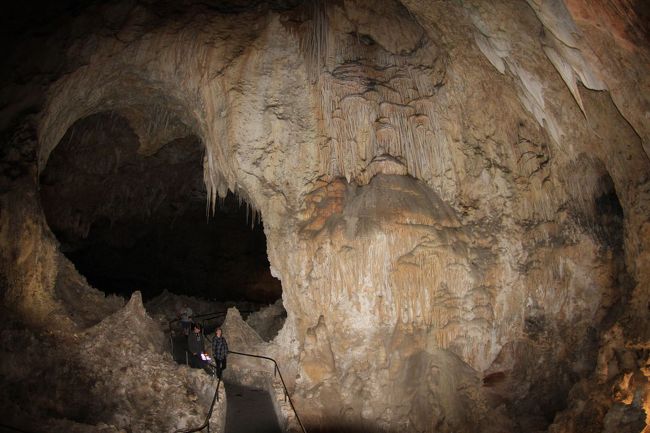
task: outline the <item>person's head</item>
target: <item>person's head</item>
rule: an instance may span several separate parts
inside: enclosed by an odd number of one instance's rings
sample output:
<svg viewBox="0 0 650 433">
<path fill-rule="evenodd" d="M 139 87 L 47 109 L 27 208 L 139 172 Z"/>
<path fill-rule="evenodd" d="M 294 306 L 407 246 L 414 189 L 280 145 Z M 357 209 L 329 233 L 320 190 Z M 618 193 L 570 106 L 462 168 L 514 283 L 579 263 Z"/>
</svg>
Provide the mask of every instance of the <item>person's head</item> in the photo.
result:
<svg viewBox="0 0 650 433">
<path fill-rule="evenodd" d="M 215 335 L 218 337 L 221 337 L 222 335 L 222 329 L 219 327 L 217 327 L 215 331 Z"/>
<path fill-rule="evenodd" d="M 193 332 L 196 333 L 200 333 L 200 325 L 198 324 L 194 324 L 193 328 Z"/>
</svg>

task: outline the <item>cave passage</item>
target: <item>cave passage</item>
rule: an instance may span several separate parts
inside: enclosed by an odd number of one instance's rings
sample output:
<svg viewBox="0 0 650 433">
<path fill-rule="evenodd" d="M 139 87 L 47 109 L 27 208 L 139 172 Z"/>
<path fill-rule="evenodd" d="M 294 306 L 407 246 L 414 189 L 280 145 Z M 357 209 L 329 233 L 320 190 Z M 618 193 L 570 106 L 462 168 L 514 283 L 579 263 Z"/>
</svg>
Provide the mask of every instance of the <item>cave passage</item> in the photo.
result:
<svg viewBox="0 0 650 433">
<path fill-rule="evenodd" d="M 72 126 L 52 153 L 41 178 L 41 199 L 48 224 L 59 240 L 61 250 L 91 285 L 105 292 L 127 296 L 139 289 L 146 300 L 166 291 L 220 301 L 246 301 L 270 303 L 281 297 L 281 283 L 271 275 L 266 250 L 266 241 L 261 220 L 256 220 L 246 203 L 231 194 L 219 202 L 214 216 L 206 217 L 206 194 L 202 174 L 203 147 L 199 139 L 192 135 L 171 140 L 163 145 L 143 153 L 137 137 L 124 117 L 112 112 L 88 116 Z"/>
</svg>

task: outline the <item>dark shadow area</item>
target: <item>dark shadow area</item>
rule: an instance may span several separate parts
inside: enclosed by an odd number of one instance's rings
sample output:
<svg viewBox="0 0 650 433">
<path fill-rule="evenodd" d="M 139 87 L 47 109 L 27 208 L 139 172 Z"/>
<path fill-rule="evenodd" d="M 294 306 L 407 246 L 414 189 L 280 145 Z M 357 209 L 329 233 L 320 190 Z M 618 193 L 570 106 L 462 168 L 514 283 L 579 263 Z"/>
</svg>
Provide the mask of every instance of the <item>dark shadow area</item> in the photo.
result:
<svg viewBox="0 0 650 433">
<path fill-rule="evenodd" d="M 224 382 L 227 398 L 226 432 L 231 433 L 248 433 L 252 432 L 261 433 L 281 433 L 282 431 L 279 426 L 271 398 L 267 392 L 263 390 L 239 385 L 232 383 Z"/>
<path fill-rule="evenodd" d="M 594 205 L 594 213 L 596 220 L 596 234 L 603 243 L 607 245 L 618 254 L 623 253 L 624 233 L 623 227 L 624 223 L 624 214 L 612 179 L 607 172 L 600 177 L 598 188 L 603 193 L 596 198 Z"/>
<path fill-rule="evenodd" d="M 89 397 L 89 390 L 96 384 L 96 380 L 75 349 L 63 349 L 64 344 L 56 334 L 35 332 L 11 311 L 0 307 L 0 313 L 4 319 L 0 327 L 0 331 L 5 337 L 0 343 L 0 367 L 3 373 L 0 389 L 0 422 L 31 432 L 43 432 L 38 423 L 45 417 L 64 418 L 81 423 L 95 423 L 101 421 L 106 413 L 112 410 L 105 403 Z M 16 416 L 16 405 L 27 411 L 38 407 L 39 417 Z M 7 428 L 0 431 L 17 431 Z M 4 400 L 10 395 L 10 401 Z"/>
<path fill-rule="evenodd" d="M 247 204 L 231 194 L 219 202 L 214 216 L 207 217 L 202 163 L 203 146 L 195 136 L 176 138 L 143 154 L 139 141 L 125 118 L 110 112 L 91 116 L 80 121 L 70 128 L 50 157 L 48 164 L 41 177 L 41 200 L 48 223 L 60 242 L 62 251 L 93 286 L 106 292 L 128 296 L 135 290 L 141 290 L 146 300 L 166 290 L 171 292 L 221 301 L 238 301 L 273 302 L 281 296 L 281 283 L 271 276 L 266 251 L 266 240 L 261 221 L 256 221 Z"/>
<path fill-rule="evenodd" d="M 404 431 L 398 430 L 394 430 L 383 428 L 368 422 L 359 422 L 357 423 L 338 421 L 333 420 L 325 425 L 311 425 L 307 424 L 305 427 L 309 433 L 404 433 Z"/>
</svg>

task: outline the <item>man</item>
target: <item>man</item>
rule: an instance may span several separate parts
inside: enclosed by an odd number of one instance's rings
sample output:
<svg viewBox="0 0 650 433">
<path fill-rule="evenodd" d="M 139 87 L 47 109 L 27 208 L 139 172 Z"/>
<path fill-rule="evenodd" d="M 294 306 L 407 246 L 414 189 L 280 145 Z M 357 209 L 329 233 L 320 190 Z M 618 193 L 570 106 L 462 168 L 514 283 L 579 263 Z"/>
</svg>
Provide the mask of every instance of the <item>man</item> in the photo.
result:
<svg viewBox="0 0 650 433">
<path fill-rule="evenodd" d="M 188 335 L 190 330 L 193 313 L 192 309 L 189 306 L 185 305 L 183 307 L 179 312 L 180 320 L 183 331 L 185 335 Z"/>
<path fill-rule="evenodd" d="M 201 357 L 204 351 L 204 342 L 202 332 L 199 324 L 194 324 L 193 328 L 193 332 L 188 335 L 188 341 L 189 361 L 190 367 L 195 368 L 202 368 L 204 364 Z"/>
<path fill-rule="evenodd" d="M 222 379 L 222 371 L 226 369 L 226 360 L 228 352 L 228 347 L 226 339 L 222 335 L 222 331 L 219 326 L 215 331 L 215 337 L 212 343 L 213 355 L 216 367 L 218 379 Z"/>
</svg>

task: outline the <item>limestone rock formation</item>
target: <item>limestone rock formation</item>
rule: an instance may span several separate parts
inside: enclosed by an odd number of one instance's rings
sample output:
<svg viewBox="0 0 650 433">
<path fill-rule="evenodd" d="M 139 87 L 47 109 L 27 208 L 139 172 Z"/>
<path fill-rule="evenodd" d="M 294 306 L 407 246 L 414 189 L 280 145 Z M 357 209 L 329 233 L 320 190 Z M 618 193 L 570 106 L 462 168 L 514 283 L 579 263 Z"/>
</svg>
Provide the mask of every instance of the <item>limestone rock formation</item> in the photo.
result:
<svg viewBox="0 0 650 433">
<path fill-rule="evenodd" d="M 163 345 L 164 337 L 158 325 L 146 315 L 139 292 L 136 292 L 126 306 L 85 331 L 71 334 L 50 331 L 37 333 L 9 326 L 3 326 L 2 356 L 3 386 L 3 422 L 36 431 L 66 432 L 71 431 L 168 431 L 181 427 L 196 426 L 203 423 L 208 405 L 212 399 L 215 384 L 210 377 L 202 372 L 176 365 Z M 218 406 L 213 415 L 215 428 L 222 428 L 225 420 L 224 406 Z"/>
<path fill-rule="evenodd" d="M 246 318 L 246 323 L 257 332 L 264 341 L 271 341 L 283 327 L 287 314 L 280 299 L 274 303 L 251 314 Z"/>
<path fill-rule="evenodd" d="M 169 322 L 167 321 L 178 319 L 180 309 L 186 306 L 191 308 L 194 314 L 199 315 L 205 314 L 221 310 L 223 307 L 220 303 L 207 301 L 199 298 L 182 295 L 176 295 L 166 290 L 158 296 L 145 303 L 146 310 L 151 316 L 160 318 L 160 322 Z"/>
<path fill-rule="evenodd" d="M 272 342 L 265 342 L 232 311 L 224 325 L 225 333 L 248 335 L 231 343 L 279 359 L 299 409 L 309 427 L 418 432 L 495 431 L 529 432 L 650 431 L 650 134 L 650 54 L 647 4 L 641 1 L 523 0 L 428 2 L 420 0 L 266 1 L 119 3 L 83 7 L 75 17 L 63 16 L 40 32 L 51 40 L 48 56 L 21 57 L 41 35 L 15 39 L 2 93 L 0 176 L 0 288 L 4 306 L 29 333 L 47 327 L 86 334 L 88 347 L 107 353 L 89 337 L 120 326 L 109 314 L 120 305 L 79 283 L 43 215 L 38 182 L 56 148 L 79 120 L 111 112 L 128 122 L 144 156 L 174 140 L 193 135 L 203 144 L 203 181 L 210 212 L 228 193 L 238 195 L 263 221 L 271 272 L 281 283 L 286 322 Z M 169 416 L 130 404 L 119 413 L 144 412 L 140 422 L 112 418 L 111 425 L 148 429 L 173 425 Z M 96 359 L 106 392 L 118 392 L 122 378 Z M 251 363 L 236 370 L 241 376 L 258 368 Z M 123 212 L 140 212 L 125 199 Z M 76 418 L 60 407 L 56 417 Z M 87 413 L 103 414 L 106 408 L 89 407 Z"/>
</svg>

